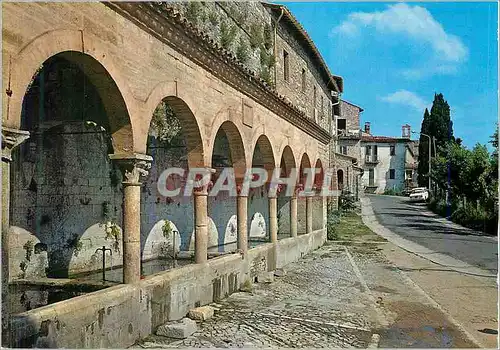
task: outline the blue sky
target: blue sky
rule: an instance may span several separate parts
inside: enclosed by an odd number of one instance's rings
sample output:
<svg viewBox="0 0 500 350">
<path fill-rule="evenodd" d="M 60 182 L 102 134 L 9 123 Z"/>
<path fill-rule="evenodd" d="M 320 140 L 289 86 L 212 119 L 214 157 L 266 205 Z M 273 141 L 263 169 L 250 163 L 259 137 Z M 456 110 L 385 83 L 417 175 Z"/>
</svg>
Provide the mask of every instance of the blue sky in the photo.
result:
<svg viewBox="0 0 500 350">
<path fill-rule="evenodd" d="M 340 75 L 344 78 L 344 91 L 343 98 L 363 107 L 361 125 L 370 120 L 373 135 L 401 136 L 401 126 L 406 123 L 412 125 L 412 129 L 419 132 L 425 107 L 430 109 L 435 92 L 442 93 L 450 105 L 455 137 L 461 137 L 468 148 L 479 142 L 485 144 L 493 133 L 498 119 L 498 65 L 497 22 L 498 8 L 496 2 L 472 3 L 424 3 L 420 2 L 404 3 L 305 2 L 301 3 L 285 2 L 287 6 L 301 23 L 316 44 L 333 74 Z"/>
</svg>

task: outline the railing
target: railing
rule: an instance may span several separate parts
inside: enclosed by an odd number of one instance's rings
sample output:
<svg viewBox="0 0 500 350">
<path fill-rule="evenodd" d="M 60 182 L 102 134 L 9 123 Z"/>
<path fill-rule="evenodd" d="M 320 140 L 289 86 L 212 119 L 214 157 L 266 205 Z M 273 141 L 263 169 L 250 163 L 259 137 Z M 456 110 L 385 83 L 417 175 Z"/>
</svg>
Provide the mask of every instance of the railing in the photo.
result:
<svg viewBox="0 0 500 350">
<path fill-rule="evenodd" d="M 365 163 L 378 163 L 378 156 L 376 155 L 365 155 Z"/>
</svg>

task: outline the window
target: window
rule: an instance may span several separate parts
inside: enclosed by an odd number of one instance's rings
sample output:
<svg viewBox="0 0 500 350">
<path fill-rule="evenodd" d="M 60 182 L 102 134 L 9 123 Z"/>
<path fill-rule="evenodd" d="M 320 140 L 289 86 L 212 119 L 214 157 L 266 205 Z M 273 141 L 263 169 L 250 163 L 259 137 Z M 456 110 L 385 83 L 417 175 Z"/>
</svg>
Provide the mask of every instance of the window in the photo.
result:
<svg viewBox="0 0 500 350">
<path fill-rule="evenodd" d="M 371 168 L 369 170 L 369 186 L 374 186 L 374 170 L 375 169 Z"/>
<path fill-rule="evenodd" d="M 314 86 L 313 89 L 313 106 L 314 110 L 316 108 L 316 104 L 317 92 L 316 86 Z"/>
<path fill-rule="evenodd" d="M 395 169 L 390 169 L 389 172 L 389 178 L 391 179 L 395 179 Z"/>
<path fill-rule="evenodd" d="M 283 53 L 284 65 L 284 80 L 287 81 L 289 80 L 289 55 L 284 49 Z"/>
<path fill-rule="evenodd" d="M 344 145 L 341 145 L 340 148 L 340 153 L 346 155 L 347 155 L 347 153 L 348 147 Z"/>
<path fill-rule="evenodd" d="M 346 128 L 346 119 L 339 119 L 341 118 L 337 119 L 337 128 L 338 134 L 345 132 Z"/>
<path fill-rule="evenodd" d="M 302 69 L 302 77 L 301 75 L 302 81 L 302 92 L 305 92 L 306 90 L 306 70 L 304 69 Z"/>
<path fill-rule="evenodd" d="M 390 145 L 390 155 L 393 156 L 395 155 L 395 145 Z"/>
</svg>

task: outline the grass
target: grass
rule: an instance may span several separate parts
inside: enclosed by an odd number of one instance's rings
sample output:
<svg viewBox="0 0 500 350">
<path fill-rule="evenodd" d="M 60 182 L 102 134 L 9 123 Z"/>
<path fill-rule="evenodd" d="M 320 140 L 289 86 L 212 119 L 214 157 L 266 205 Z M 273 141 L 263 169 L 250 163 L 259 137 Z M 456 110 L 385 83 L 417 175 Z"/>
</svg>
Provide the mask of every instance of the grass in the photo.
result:
<svg viewBox="0 0 500 350">
<path fill-rule="evenodd" d="M 355 212 L 348 212 L 343 214 L 340 220 L 340 223 L 336 225 L 335 230 L 335 236 L 336 240 L 355 241 L 385 241 L 385 239 L 377 235 L 373 232 L 363 223 L 360 215 Z"/>
</svg>

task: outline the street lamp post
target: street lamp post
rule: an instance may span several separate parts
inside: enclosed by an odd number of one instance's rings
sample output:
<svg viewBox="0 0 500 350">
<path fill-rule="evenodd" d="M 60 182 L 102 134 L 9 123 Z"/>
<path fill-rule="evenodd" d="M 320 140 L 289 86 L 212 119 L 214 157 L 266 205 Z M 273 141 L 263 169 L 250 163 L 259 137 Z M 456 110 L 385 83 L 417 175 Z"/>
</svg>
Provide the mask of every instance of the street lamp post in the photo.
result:
<svg viewBox="0 0 500 350">
<path fill-rule="evenodd" d="M 429 144 L 428 142 L 429 148 L 429 154 L 428 165 L 429 169 L 428 174 L 428 186 L 429 186 L 428 190 L 431 191 L 431 141 L 432 143 L 431 136 L 430 136 L 424 133 L 419 133 L 420 135 L 425 136 L 429 139 Z M 413 131 L 412 132 L 412 133 L 417 134 L 417 132 Z"/>
</svg>

